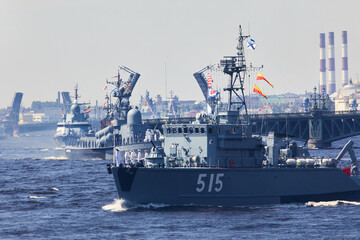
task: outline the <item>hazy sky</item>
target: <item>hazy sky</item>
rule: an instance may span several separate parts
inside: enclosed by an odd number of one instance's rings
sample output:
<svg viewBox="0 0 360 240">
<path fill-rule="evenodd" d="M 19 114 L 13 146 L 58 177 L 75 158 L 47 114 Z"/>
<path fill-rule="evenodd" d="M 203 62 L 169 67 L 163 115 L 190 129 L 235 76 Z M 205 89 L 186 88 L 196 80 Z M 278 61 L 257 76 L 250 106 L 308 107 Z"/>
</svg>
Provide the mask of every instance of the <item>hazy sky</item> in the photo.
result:
<svg viewBox="0 0 360 240">
<path fill-rule="evenodd" d="M 341 30 L 348 30 L 349 68 L 349 76 L 356 80 L 356 74 L 360 72 L 360 38 L 359 17 L 360 1 L 350 1 L 326 0 L 322 1 L 306 0 L 299 1 L 281 0 L 246 1 L 238 0 L 231 1 L 191 0 L 180 1 L 164 0 L 126 1 L 52 0 L 0 0 L 0 108 L 9 106 L 16 91 L 24 92 L 23 105 L 28 108 L 33 100 L 55 101 L 58 91 L 69 91 L 73 94 L 74 85 L 78 82 L 81 101 L 103 102 L 105 79 L 117 74 L 117 65 L 124 65 L 141 74 L 132 98 L 132 104 L 138 104 L 139 96 L 149 89 L 151 97 L 158 93 L 165 95 L 165 64 L 168 91 L 172 89 L 182 99 L 202 100 L 202 94 L 192 74 L 212 63 L 217 63 L 223 56 L 235 54 L 236 39 L 238 32 L 238 25 L 242 24 L 245 35 L 249 33 L 257 43 L 257 49 L 253 51 L 246 51 L 247 62 L 257 66 L 265 65 L 261 72 L 276 87 L 273 89 L 261 84 L 262 91 L 268 95 L 288 92 L 301 93 L 312 90 L 319 80 L 319 33 L 326 32 L 326 46 L 328 42 L 328 32 L 335 32 L 336 83 L 338 88 L 341 82 Z M 255 75 L 247 85 L 252 89 Z M 215 74 L 213 78 L 215 82 L 220 81 Z"/>
</svg>

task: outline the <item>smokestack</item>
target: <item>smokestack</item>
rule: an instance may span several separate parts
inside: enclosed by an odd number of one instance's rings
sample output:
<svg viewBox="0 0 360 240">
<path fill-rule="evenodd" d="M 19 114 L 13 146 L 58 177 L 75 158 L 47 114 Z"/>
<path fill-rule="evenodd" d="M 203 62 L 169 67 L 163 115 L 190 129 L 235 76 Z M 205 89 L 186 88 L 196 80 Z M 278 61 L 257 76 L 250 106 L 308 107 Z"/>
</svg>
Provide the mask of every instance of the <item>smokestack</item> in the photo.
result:
<svg viewBox="0 0 360 240">
<path fill-rule="evenodd" d="M 342 86 L 344 86 L 348 84 L 348 56 L 347 39 L 347 31 L 342 31 Z"/>
<path fill-rule="evenodd" d="M 335 78 L 335 67 L 334 41 L 334 32 L 329 32 L 329 73 L 328 90 L 328 94 L 330 95 L 336 91 Z"/>
<path fill-rule="evenodd" d="M 326 61 L 325 52 L 326 54 L 325 45 L 325 33 L 320 33 L 320 78 L 319 91 L 320 93 L 324 90 L 326 94 Z"/>
</svg>

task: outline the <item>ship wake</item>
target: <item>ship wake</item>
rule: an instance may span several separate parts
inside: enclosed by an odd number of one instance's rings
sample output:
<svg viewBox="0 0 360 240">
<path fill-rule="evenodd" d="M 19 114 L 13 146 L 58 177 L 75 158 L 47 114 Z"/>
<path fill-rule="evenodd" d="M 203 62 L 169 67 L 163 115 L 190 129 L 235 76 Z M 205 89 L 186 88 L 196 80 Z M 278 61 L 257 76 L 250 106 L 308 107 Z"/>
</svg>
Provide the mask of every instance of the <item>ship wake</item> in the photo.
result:
<svg viewBox="0 0 360 240">
<path fill-rule="evenodd" d="M 103 206 L 102 209 L 108 211 L 117 212 L 121 212 L 131 210 L 139 210 L 143 209 L 150 210 L 161 209 L 173 206 L 166 204 L 154 204 L 156 203 L 142 204 L 132 203 L 127 201 L 123 199 L 114 199 L 113 203 Z"/>
<path fill-rule="evenodd" d="M 334 207 L 346 205 L 360 205 L 360 202 L 349 201 L 341 200 L 336 200 L 334 201 L 326 201 L 314 202 L 310 201 L 305 204 L 306 206 L 311 207 Z"/>
<path fill-rule="evenodd" d="M 114 199 L 113 203 L 103 206 L 102 209 L 106 211 L 117 212 L 122 212 L 127 210 L 128 209 L 125 205 L 125 202 L 127 202 L 123 199 Z"/>
</svg>

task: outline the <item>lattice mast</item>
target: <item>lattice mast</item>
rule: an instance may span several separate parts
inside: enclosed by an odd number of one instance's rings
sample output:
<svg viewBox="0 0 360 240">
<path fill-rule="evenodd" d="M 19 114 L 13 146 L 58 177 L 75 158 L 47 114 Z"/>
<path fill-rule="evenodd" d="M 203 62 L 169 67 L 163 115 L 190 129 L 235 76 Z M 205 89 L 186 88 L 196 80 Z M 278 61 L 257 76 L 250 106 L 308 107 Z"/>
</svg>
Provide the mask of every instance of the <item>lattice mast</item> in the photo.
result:
<svg viewBox="0 0 360 240">
<path fill-rule="evenodd" d="M 244 86 L 244 82 L 246 74 L 246 64 L 243 43 L 245 39 L 250 36 L 242 36 L 242 30 L 241 25 L 239 25 L 239 33 L 237 49 L 237 56 L 224 56 L 225 59 L 220 61 L 220 65 L 224 68 L 223 71 L 226 75 L 227 73 L 230 77 L 228 87 L 223 90 L 229 92 L 228 97 L 228 111 L 235 110 L 235 109 L 239 111 L 243 108 L 245 109 L 245 114 L 248 115 L 245 99 Z M 235 101 L 232 96 L 236 96 L 237 98 Z M 240 93 L 237 92 L 240 90 Z"/>
</svg>

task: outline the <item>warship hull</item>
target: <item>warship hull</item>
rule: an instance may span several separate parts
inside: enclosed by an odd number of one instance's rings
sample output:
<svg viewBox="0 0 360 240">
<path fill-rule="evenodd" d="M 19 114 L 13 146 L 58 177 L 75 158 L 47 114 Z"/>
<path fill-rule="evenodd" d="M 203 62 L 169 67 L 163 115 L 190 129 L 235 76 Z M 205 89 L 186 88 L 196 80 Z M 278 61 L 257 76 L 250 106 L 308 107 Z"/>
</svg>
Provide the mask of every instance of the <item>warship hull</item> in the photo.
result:
<svg viewBox="0 0 360 240">
<path fill-rule="evenodd" d="M 119 197 L 134 203 L 147 204 L 151 203 L 176 205 L 227 206 L 242 206 L 271 204 L 292 203 L 312 201 L 319 201 L 342 200 L 355 201 L 360 199 L 360 182 L 358 176 L 350 177 L 341 170 L 336 168 L 216 168 L 132 168 L 112 167 L 111 171 L 114 177 Z"/>
<path fill-rule="evenodd" d="M 113 151 L 113 147 L 97 148 L 89 148 L 69 147 L 65 147 L 65 154 L 68 159 L 75 160 L 102 160 L 106 159 L 106 154 Z"/>
</svg>

